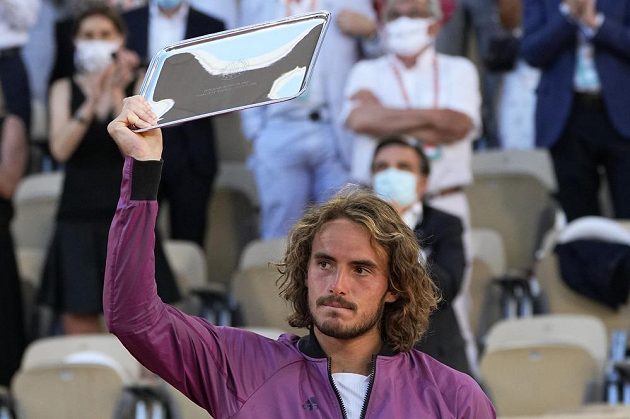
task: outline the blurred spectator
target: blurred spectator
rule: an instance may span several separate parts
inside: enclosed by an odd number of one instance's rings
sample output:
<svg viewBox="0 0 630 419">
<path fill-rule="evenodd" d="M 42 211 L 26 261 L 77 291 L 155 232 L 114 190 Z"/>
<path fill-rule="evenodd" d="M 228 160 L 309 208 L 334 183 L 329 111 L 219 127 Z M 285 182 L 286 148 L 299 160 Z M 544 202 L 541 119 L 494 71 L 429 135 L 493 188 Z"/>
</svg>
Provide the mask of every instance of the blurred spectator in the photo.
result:
<svg viewBox="0 0 630 419">
<path fill-rule="evenodd" d="M 20 179 L 25 172 L 28 155 L 28 149 L 27 128 L 23 118 L 5 108 L 5 101 L 0 87 L 0 324 L 2 325 L 0 335 L 0 385 L 8 386 L 12 375 L 18 369 L 25 342 L 22 302 L 19 277 L 15 258 L 14 245 L 10 229 L 10 223 L 13 213 L 11 200 Z M 4 73 L 0 69 L 0 79 L 4 79 Z M 2 68 L 2 58 L 0 58 L 0 68 Z"/>
<path fill-rule="evenodd" d="M 159 199 L 166 199 L 169 204 L 170 226 L 170 236 L 175 239 L 191 240 L 203 247 L 207 226 L 207 214 L 213 183 L 217 170 L 217 160 L 213 119 L 206 118 L 163 129 L 164 141 L 164 165 Z M 186 0 L 152 0 L 149 5 L 128 12 L 122 15 L 130 30 L 127 46 L 134 51 L 147 63 L 162 48 L 182 40 L 225 30 L 223 22 L 200 12 L 190 6 Z"/>
<path fill-rule="evenodd" d="M 487 70 L 483 64 L 483 55 L 489 50 L 491 38 L 500 28 L 497 11 L 496 0 L 451 0 L 456 4 L 452 18 L 445 24 L 436 41 L 436 50 L 445 54 L 469 57 L 478 64 L 481 72 L 482 111 L 483 131 L 479 147 L 499 147 L 499 142 L 497 131 L 497 124 L 495 112 L 496 97 L 502 76 Z"/>
<path fill-rule="evenodd" d="M 497 98 L 497 115 L 498 133 L 502 149 L 532 149 L 535 145 L 534 115 L 536 103 L 536 97 L 535 92 L 540 76 L 539 70 L 531 67 L 523 59 L 516 59 L 515 68 L 502 74 L 502 85 Z M 502 26 L 508 31 L 512 32 L 518 40 L 522 34 L 522 6 L 523 0 L 498 0 L 499 13 Z"/>
<path fill-rule="evenodd" d="M 13 243 L 9 227 L 13 212 L 11 200 L 20 179 L 25 173 L 28 159 L 28 131 L 31 115 L 31 98 L 27 72 L 22 59 L 22 47 L 28 40 L 28 31 L 36 20 L 40 2 L 36 0 L 0 0 L 0 326 L 0 385 L 8 386 L 12 375 L 17 370 L 26 341 L 23 319 L 22 299 Z"/>
<path fill-rule="evenodd" d="M 480 98 L 476 68 L 468 59 L 436 53 L 434 46 L 435 38 L 440 29 L 442 18 L 441 2 L 437 0 L 389 0 L 385 3 L 383 35 L 388 53 L 381 58 L 362 61 L 355 65 L 348 79 L 345 95 L 346 99 L 343 113 L 347 126 L 356 132 L 352 171 L 354 180 L 364 183 L 370 182 L 370 164 L 378 139 L 394 135 L 408 135 L 422 142 L 424 151 L 431 161 L 432 174 L 429 178 L 426 199 L 430 205 L 460 218 L 465 230 L 464 241 L 468 256 L 470 220 L 468 204 L 463 188 L 472 181 L 471 162 L 471 141 L 477 134 L 480 123 Z M 464 336 L 467 340 L 471 365 L 476 359 L 474 343 L 468 320 L 468 273 L 460 294 L 454 304 Z"/>
<path fill-rule="evenodd" d="M 463 242 L 463 227 L 460 219 L 423 203 L 430 170 L 429 161 L 415 140 L 408 142 L 399 137 L 391 137 L 379 143 L 376 149 L 372 163 L 372 182 L 375 193 L 388 200 L 415 233 L 421 246 L 422 258 L 426 262 L 432 278 L 440 292 L 442 299 L 436 311 L 431 314 L 429 328 L 416 348 L 455 369 L 470 374 L 465 343 L 452 304 L 461 287 L 466 263 Z"/>
<path fill-rule="evenodd" d="M 134 53 L 123 48 L 125 32 L 123 22 L 113 9 L 95 6 L 78 16 L 73 34 L 76 51 L 74 58 L 77 71 L 74 77 L 57 80 L 50 89 L 50 147 L 54 158 L 65 163 L 65 176 L 55 229 L 45 264 L 40 299 L 62 314 L 63 327 L 66 334 L 98 333 L 101 329 L 98 315 L 102 310 L 102 294 L 108 230 L 118 201 L 118 191 L 122 176 L 123 158 L 114 142 L 109 137 L 105 126 L 121 108 L 123 98 L 131 94 L 139 81 L 136 70 L 139 60 Z M 155 259 L 158 264 L 158 288 L 163 299 L 167 302 L 177 301 L 179 294 L 160 245 Z"/>
<path fill-rule="evenodd" d="M 528 0 L 524 5 L 524 34 L 522 44 L 522 54 L 531 65 L 541 68 L 541 79 L 537 90 L 536 127 L 536 145 L 550 149 L 558 182 L 560 204 L 570 221 L 583 216 L 600 214 L 599 196 L 600 168 L 605 169 L 615 215 L 619 218 L 630 218 L 630 190 L 627 185 L 630 174 L 630 29 L 630 0 Z"/>
<path fill-rule="evenodd" d="M 6 103 L 9 113 L 16 115 L 22 119 L 28 130 L 31 114 L 30 89 L 28 75 L 22 57 L 22 48 L 27 42 L 31 26 L 36 22 L 40 5 L 40 0 L 0 0 L 0 75 L 2 79 L 2 86 Z"/>
<path fill-rule="evenodd" d="M 56 49 L 55 60 L 50 78 L 50 84 L 60 78 L 71 77 L 74 73 L 74 65 L 73 61 L 74 53 L 74 46 L 72 36 L 73 23 L 76 16 L 86 10 L 96 6 L 101 6 L 105 5 L 123 11 L 146 4 L 146 0 L 63 0 L 58 2 L 62 8 L 61 13 L 64 17 L 55 24 L 55 43 Z"/>
<path fill-rule="evenodd" d="M 375 34 L 376 26 L 371 0 L 241 0 L 242 26 L 322 9 L 332 11 L 332 19 L 315 65 L 307 92 L 294 100 L 249 110 L 242 113 L 244 134 L 253 144 L 253 155 L 250 163 L 255 176 L 262 209 L 262 236 L 267 239 L 286 235 L 293 224 L 302 214 L 305 207 L 311 201 L 323 202 L 347 181 L 351 149 L 351 143 L 339 122 L 343 88 L 348 72 L 359 56 L 360 45 L 359 41 Z"/>
</svg>

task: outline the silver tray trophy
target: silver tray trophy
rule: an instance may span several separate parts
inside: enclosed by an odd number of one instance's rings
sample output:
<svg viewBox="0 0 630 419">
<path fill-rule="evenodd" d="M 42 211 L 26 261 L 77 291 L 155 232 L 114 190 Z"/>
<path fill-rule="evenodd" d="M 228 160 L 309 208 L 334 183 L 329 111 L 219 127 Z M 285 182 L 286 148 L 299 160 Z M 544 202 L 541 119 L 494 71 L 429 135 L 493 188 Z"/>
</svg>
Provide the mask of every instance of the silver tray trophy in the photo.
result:
<svg viewBox="0 0 630 419">
<path fill-rule="evenodd" d="M 322 11 L 190 39 L 162 49 L 152 59 L 144 79 L 140 93 L 150 104 L 159 119 L 155 126 L 140 131 L 167 126 L 214 115 L 287 100 L 297 97 L 306 89 L 311 72 L 329 22 L 330 12 Z"/>
</svg>

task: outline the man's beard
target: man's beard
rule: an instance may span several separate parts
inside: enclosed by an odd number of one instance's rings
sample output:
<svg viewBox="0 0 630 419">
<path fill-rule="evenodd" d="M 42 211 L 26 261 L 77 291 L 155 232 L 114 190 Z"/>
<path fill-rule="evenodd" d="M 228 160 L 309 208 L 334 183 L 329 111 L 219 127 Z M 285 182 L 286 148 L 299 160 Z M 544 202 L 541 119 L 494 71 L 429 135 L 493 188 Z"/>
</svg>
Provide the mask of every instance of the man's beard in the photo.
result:
<svg viewBox="0 0 630 419">
<path fill-rule="evenodd" d="M 377 310 L 372 313 L 368 313 L 363 317 L 357 320 L 357 324 L 345 326 L 339 324 L 338 317 L 328 318 L 321 322 L 311 313 L 311 317 L 316 328 L 325 335 L 333 338 L 345 340 L 352 339 L 363 335 L 372 330 L 375 326 L 379 327 L 383 316 L 385 295 L 380 300 Z M 356 305 L 348 302 L 341 297 L 330 296 L 326 297 L 320 297 L 316 302 L 316 306 L 332 302 L 336 302 L 340 304 L 344 307 L 356 311 Z"/>
</svg>

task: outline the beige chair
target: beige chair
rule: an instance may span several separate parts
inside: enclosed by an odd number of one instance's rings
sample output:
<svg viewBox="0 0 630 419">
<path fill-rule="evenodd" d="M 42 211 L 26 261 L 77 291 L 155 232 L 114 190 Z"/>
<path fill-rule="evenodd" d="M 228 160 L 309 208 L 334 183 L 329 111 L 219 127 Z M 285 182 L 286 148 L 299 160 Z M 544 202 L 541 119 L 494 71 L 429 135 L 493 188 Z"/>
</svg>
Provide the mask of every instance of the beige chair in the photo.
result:
<svg viewBox="0 0 630 419">
<path fill-rule="evenodd" d="M 113 335 L 85 335 L 83 336 L 64 336 L 40 339 L 29 345 L 23 357 L 21 367 L 13 379 L 11 389 L 20 418 L 40 418 L 53 419 L 82 418 L 111 419 L 126 385 L 138 383 L 141 379 L 143 369 L 139 364 Z"/>
<path fill-rule="evenodd" d="M 536 415 L 564 409 L 574 409 L 595 398 L 600 392 L 606 354 L 606 336 L 604 327 L 596 318 L 585 316 L 536 316 L 531 318 L 510 320 L 499 322 L 491 330 L 488 336 L 486 350 L 481 359 L 480 366 L 481 378 L 493 399 L 499 415 L 511 416 L 524 415 Z"/>
<path fill-rule="evenodd" d="M 553 234 L 548 238 L 545 252 L 541 254 L 535 268 L 535 274 L 548 301 L 550 312 L 555 313 L 578 314 L 585 314 L 594 316 L 603 321 L 609 333 L 616 329 L 630 330 L 630 304 L 626 304 L 616 311 L 600 303 L 579 294 L 568 287 L 562 279 L 557 258 L 553 250 L 556 243 L 566 242 L 583 238 L 594 238 L 624 243 L 630 243 L 630 234 L 624 225 L 612 220 L 599 217 L 586 217 L 574 221 L 561 230 Z"/>
<path fill-rule="evenodd" d="M 485 306 L 488 289 L 493 279 L 505 273 L 506 268 L 505 253 L 503 242 L 499 233 L 492 229 L 475 228 L 471 229 L 472 253 L 472 268 L 470 289 L 471 301 L 470 320 L 472 331 L 479 332 L 484 311 L 492 308 Z"/>
<path fill-rule="evenodd" d="M 50 337 L 39 339 L 30 344 L 24 354 L 20 368 L 22 370 L 27 370 L 42 366 L 56 365 L 68 362 L 68 357 L 72 357 L 78 354 L 87 354 L 100 353 L 115 361 L 120 367 L 119 374 L 129 383 L 140 380 L 144 370 L 140 363 L 132 356 L 116 337 L 110 334 L 95 334 L 93 335 L 74 335 Z"/>
<path fill-rule="evenodd" d="M 207 264 L 211 269 L 209 273 L 211 282 L 223 282 L 228 289 L 230 279 L 237 268 L 240 256 L 247 243 L 258 237 L 258 215 L 256 207 L 245 192 L 228 186 L 215 186 L 208 215 L 208 228 L 205 239 L 206 256 Z"/>
<path fill-rule="evenodd" d="M 539 149 L 521 150 L 490 150 L 473 153 L 472 168 L 474 174 L 490 174 L 519 173 L 531 175 L 537 178 L 551 191 L 557 190 L 557 183 L 551 158 L 547 149 Z"/>
<path fill-rule="evenodd" d="M 16 256 L 18 269 L 21 279 L 36 289 L 39 287 L 41 275 L 43 269 L 43 265 L 45 261 L 45 249 L 37 247 L 18 247 L 16 250 Z"/>
<path fill-rule="evenodd" d="M 19 184 L 14 197 L 15 215 L 12 224 L 12 231 L 16 247 L 47 248 L 54 227 L 55 217 L 63 183 L 63 172 L 53 172 L 30 175 L 24 178 Z"/>
<path fill-rule="evenodd" d="M 53 366 L 43 366 L 24 371 L 19 371 L 13 379 L 11 388 L 16 405 L 18 417 L 22 419 L 40 418 L 51 419 L 85 418 L 102 419 L 111 419 L 121 396 L 124 386 L 124 380 L 115 370 L 107 366 L 95 364 L 64 364 Z"/>
<path fill-rule="evenodd" d="M 183 294 L 187 294 L 196 289 L 202 289 L 208 286 L 208 273 L 204 251 L 199 245 L 194 242 L 189 241 L 168 239 L 163 241 L 165 254 L 170 266 L 174 273 L 179 289 Z M 220 290 L 223 284 L 215 284 Z"/>
<path fill-rule="evenodd" d="M 248 245 L 242 255 L 238 270 L 234 276 L 232 284 L 232 294 L 241 305 L 246 327 L 270 327 L 282 330 L 290 330 L 286 319 L 291 310 L 289 304 L 279 296 L 279 291 L 276 281 L 279 276 L 278 269 L 271 263 L 280 261 L 286 248 L 286 238 L 265 241 L 254 241 Z"/>
<path fill-rule="evenodd" d="M 241 131 L 240 116 L 238 112 L 231 112 L 231 113 L 220 115 L 213 117 L 214 127 L 217 142 L 216 143 L 220 162 L 230 161 L 239 162 L 245 162 L 250 150 L 250 144 L 244 137 Z"/>
<path fill-rule="evenodd" d="M 554 225 L 556 206 L 551 196 L 553 183 L 549 180 L 541 180 L 536 171 L 526 170 L 527 165 L 516 165 L 521 160 L 514 156 L 507 157 L 505 152 L 477 153 L 473 158 L 474 176 L 474 183 L 467 188 L 466 193 L 470 203 L 471 225 L 475 228 L 489 228 L 499 231 L 505 244 L 507 268 L 511 270 L 518 269 L 529 269 L 534 261 L 534 256 L 544 232 Z"/>
</svg>

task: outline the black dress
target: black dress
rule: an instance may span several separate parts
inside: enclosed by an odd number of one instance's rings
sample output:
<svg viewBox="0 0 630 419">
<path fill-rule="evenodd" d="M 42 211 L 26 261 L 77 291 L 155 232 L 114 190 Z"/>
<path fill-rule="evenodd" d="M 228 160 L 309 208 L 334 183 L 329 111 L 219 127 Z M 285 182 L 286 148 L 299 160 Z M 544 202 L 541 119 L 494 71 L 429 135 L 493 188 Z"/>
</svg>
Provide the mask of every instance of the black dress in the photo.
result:
<svg viewBox="0 0 630 419">
<path fill-rule="evenodd" d="M 106 127 L 108 120 L 100 121 L 95 118 L 90 125 L 83 140 L 66 163 L 63 190 L 58 209 L 56 226 L 45 265 L 40 296 L 40 301 L 52 307 L 58 312 L 84 314 L 102 313 L 102 296 L 108 233 L 119 195 L 124 160 L 114 141 L 109 137 Z M 158 237 L 156 241 L 156 281 L 160 297 L 166 302 L 176 302 L 180 296 L 172 272 L 169 267 Z M 71 86 L 72 96 L 71 109 L 73 114 L 84 101 L 84 96 L 78 85 L 72 80 Z"/>
<path fill-rule="evenodd" d="M 11 203 L 7 200 L 0 197 L 0 385 L 8 386 L 12 375 L 18 369 L 25 343 L 25 334 L 23 320 L 22 299 L 12 237 L 9 228 L 9 222 L 12 216 L 12 210 Z M 0 119 L 0 128 L 2 123 Z"/>
</svg>

